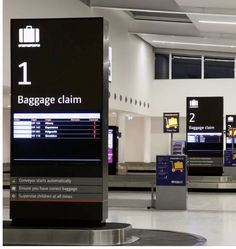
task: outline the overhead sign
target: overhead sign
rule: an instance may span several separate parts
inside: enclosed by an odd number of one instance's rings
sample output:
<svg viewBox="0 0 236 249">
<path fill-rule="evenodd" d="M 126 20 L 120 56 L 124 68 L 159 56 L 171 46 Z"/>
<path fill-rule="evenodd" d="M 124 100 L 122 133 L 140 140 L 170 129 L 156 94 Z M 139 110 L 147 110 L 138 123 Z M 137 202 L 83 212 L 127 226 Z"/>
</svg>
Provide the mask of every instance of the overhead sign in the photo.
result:
<svg viewBox="0 0 236 249">
<path fill-rule="evenodd" d="M 107 33 L 109 25 L 101 18 L 72 18 L 70 19 L 12 19 L 11 24 L 11 160 L 11 219 L 16 220 L 75 220 L 105 221 L 107 214 L 106 209 L 107 192 L 106 188 L 107 162 L 107 143 L 108 81 L 108 38 Z"/>
<path fill-rule="evenodd" d="M 163 113 L 163 123 L 164 133 L 178 133 L 179 131 L 179 113 Z"/>
</svg>

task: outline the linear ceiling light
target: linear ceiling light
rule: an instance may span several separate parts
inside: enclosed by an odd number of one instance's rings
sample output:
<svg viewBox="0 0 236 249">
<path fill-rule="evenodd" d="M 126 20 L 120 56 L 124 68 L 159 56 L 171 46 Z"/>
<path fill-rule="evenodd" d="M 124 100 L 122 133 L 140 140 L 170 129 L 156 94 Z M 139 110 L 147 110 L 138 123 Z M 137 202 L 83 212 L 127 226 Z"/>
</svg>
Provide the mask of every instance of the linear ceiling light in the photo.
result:
<svg viewBox="0 0 236 249">
<path fill-rule="evenodd" d="M 231 25 L 236 25 L 236 22 L 232 22 L 222 21 L 216 21 L 204 20 L 200 20 L 197 22 L 201 23 L 210 24 L 216 24 Z"/>
<path fill-rule="evenodd" d="M 168 41 L 162 41 L 154 40 L 151 42 L 155 43 L 164 44 L 170 44 L 185 45 L 201 46 L 219 47 L 234 48 L 236 48 L 236 45 L 230 45 L 218 44 L 202 43 L 196 43 L 184 42 Z"/>
</svg>

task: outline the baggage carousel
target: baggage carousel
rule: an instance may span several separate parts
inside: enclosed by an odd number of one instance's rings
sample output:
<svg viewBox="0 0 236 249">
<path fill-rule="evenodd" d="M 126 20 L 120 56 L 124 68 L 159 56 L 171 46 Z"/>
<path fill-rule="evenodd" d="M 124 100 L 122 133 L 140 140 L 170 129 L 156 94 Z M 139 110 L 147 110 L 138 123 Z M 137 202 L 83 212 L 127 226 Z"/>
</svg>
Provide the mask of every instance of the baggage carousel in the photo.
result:
<svg viewBox="0 0 236 249">
<path fill-rule="evenodd" d="M 75 245 L 86 246 L 115 246 L 120 245 L 129 246 L 201 246 L 205 244 L 207 240 L 202 236 L 185 233 L 171 231 L 138 229 L 132 229 L 131 224 L 121 223 L 107 223 L 99 227 L 91 227 L 87 228 L 83 227 L 54 227 L 42 226 L 38 227 L 32 226 L 13 226 L 10 221 L 4 221 L 3 226 L 3 245 L 6 246 L 61 246 L 71 246 Z"/>
<path fill-rule="evenodd" d="M 149 189 L 153 192 L 156 186 L 156 178 L 155 173 L 129 173 L 125 175 L 119 175 L 109 176 L 108 181 L 108 185 L 110 189 L 127 189 L 144 188 Z M 196 190 L 202 191 L 200 190 L 219 191 L 236 191 L 236 181 L 230 176 L 188 176 L 187 186 L 189 191 Z"/>
</svg>

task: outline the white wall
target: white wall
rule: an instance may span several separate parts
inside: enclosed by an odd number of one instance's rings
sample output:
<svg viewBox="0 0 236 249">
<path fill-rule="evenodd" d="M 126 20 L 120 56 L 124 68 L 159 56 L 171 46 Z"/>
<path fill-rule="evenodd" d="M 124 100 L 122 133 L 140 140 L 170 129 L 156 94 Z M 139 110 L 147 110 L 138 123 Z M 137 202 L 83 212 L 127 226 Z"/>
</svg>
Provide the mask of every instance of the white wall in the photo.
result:
<svg viewBox="0 0 236 249">
<path fill-rule="evenodd" d="M 140 117 L 134 117 L 133 120 L 127 120 L 126 118 L 126 130 L 125 132 L 126 136 L 125 155 L 125 161 L 128 162 L 143 162 L 144 160 L 144 152 L 143 148 L 144 134 L 144 118 Z"/>
<path fill-rule="evenodd" d="M 111 95 L 110 100 L 110 109 L 122 110 L 142 114 L 150 114 L 150 110 L 142 105 L 145 102 L 150 104 L 150 96 L 151 88 L 154 77 L 154 55 L 152 47 L 135 35 L 129 34 L 128 31 L 128 23 L 133 19 L 122 11 L 106 10 L 98 9 L 92 13 L 98 16 L 104 16 L 109 21 L 110 29 L 110 44 L 112 48 L 112 61 L 113 69 L 112 84 L 110 84 L 110 91 Z M 139 100 L 142 102 L 141 106 L 135 104 L 135 98 L 139 104 Z M 117 100 L 114 99 L 114 92 L 117 96 Z M 125 97 L 129 98 L 126 104 L 125 102 Z M 130 103 L 130 98 L 134 99 L 131 105 Z M 122 95 L 122 101 L 120 101 L 120 95 Z"/>
<path fill-rule="evenodd" d="M 185 79 L 181 80 L 153 80 L 151 103 L 152 103 L 151 110 L 152 116 L 162 116 L 164 112 L 180 112 L 180 116 L 186 116 L 186 97 L 197 96 L 224 96 L 224 114 L 232 114 L 236 113 L 236 100 L 235 96 L 236 86 L 236 79 L 206 79 L 202 80 L 194 79 Z"/>
</svg>

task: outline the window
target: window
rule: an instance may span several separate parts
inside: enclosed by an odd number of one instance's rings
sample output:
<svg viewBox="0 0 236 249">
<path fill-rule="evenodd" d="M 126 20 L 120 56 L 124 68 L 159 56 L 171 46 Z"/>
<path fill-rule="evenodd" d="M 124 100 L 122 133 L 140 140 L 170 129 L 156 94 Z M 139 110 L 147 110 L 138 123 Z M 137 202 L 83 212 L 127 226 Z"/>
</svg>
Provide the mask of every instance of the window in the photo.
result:
<svg viewBox="0 0 236 249">
<path fill-rule="evenodd" d="M 201 57 L 194 57 L 178 55 L 173 55 L 172 58 L 172 79 L 183 79 L 187 78 L 192 79 L 201 79 Z"/>
<path fill-rule="evenodd" d="M 155 79 L 169 79 L 169 54 L 156 54 L 155 59 Z"/>
<path fill-rule="evenodd" d="M 200 54 L 194 55 L 186 52 L 181 52 L 181 54 L 172 54 L 168 53 L 164 54 L 165 53 L 161 54 L 155 53 L 155 79 L 199 79 L 235 78 L 235 58 L 230 57 L 221 57 L 221 55 L 217 56 L 211 55 L 204 56 Z"/>
<path fill-rule="evenodd" d="M 234 59 L 222 58 L 217 58 L 205 57 L 204 60 L 204 78 L 234 78 Z"/>
</svg>

